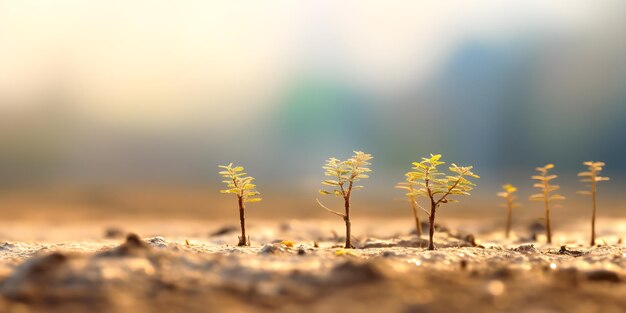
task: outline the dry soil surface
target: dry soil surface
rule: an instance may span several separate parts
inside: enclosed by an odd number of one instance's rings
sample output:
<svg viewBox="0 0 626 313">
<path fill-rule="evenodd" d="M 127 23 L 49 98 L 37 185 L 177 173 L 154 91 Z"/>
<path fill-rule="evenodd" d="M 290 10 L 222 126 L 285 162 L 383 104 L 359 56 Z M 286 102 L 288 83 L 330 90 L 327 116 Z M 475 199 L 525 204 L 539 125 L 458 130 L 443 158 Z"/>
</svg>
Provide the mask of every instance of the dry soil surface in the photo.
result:
<svg viewBox="0 0 626 313">
<path fill-rule="evenodd" d="M 165 222 L 53 224 L 5 223 L 0 229 L 0 312 L 357 312 L 626 312 L 626 247 L 624 243 L 624 221 L 606 222 L 597 247 L 585 246 L 587 233 L 573 231 L 586 228 L 582 225 L 559 231 L 553 245 L 544 244 L 540 225 L 518 231 L 519 235 L 507 240 L 488 227 L 461 227 L 462 221 L 438 228 L 436 235 L 437 251 L 426 251 L 426 236 L 419 238 L 410 232 L 410 221 L 370 220 L 352 222 L 357 234 L 355 241 L 356 249 L 342 249 L 341 221 L 291 221 L 282 223 L 264 222 L 251 223 L 248 230 L 252 240 L 251 247 L 236 247 L 238 227 L 227 223 Z"/>
</svg>

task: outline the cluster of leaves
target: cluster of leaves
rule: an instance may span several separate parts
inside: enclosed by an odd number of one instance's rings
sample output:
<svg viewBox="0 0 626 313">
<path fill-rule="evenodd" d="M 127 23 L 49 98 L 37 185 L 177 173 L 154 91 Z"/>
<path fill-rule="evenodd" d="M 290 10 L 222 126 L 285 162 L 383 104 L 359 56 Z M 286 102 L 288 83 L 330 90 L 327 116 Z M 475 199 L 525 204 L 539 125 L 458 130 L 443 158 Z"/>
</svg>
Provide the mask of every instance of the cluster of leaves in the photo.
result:
<svg viewBox="0 0 626 313">
<path fill-rule="evenodd" d="M 320 190 L 320 193 L 326 195 L 334 195 L 348 200 L 352 191 L 355 190 L 362 189 L 363 186 L 353 184 L 361 180 L 359 179 L 369 178 L 368 173 L 372 171 L 368 166 L 372 164 L 368 161 L 372 159 L 372 155 L 359 151 L 354 151 L 354 155 L 350 158 L 344 161 L 334 158 L 329 158 L 326 162 L 325 166 L 322 167 L 325 171 L 324 175 L 333 178 L 324 180 L 321 184 L 333 187 L 328 190 Z"/>
<path fill-rule="evenodd" d="M 410 173 L 406 173 L 405 176 L 405 181 L 397 183 L 395 187 L 395 188 L 405 190 L 406 192 L 407 200 L 414 206 L 418 205 L 417 203 L 415 194 L 414 194 L 417 184 L 413 177 Z"/>
<path fill-rule="evenodd" d="M 325 180 L 321 183 L 334 188 L 327 190 L 320 190 L 320 193 L 326 195 L 334 195 L 338 197 L 342 197 L 348 203 L 353 190 L 363 189 L 363 186 L 353 184 L 362 179 L 370 177 L 367 173 L 372 171 L 367 167 L 372 164 L 368 162 L 373 158 L 370 154 L 365 153 L 361 151 L 354 151 L 354 155 L 350 158 L 344 161 L 334 158 L 329 158 L 326 162 L 325 166 L 322 167 L 325 171 L 324 175 L 333 178 Z M 318 201 L 321 207 L 336 215 L 346 218 L 346 214 L 335 211 L 328 208 Z"/>
<path fill-rule="evenodd" d="M 470 195 L 469 191 L 476 185 L 467 178 L 478 178 L 480 177 L 472 172 L 473 166 L 461 167 L 451 163 L 449 170 L 454 173 L 450 175 L 438 171 L 437 167 L 446 163 L 441 161 L 441 154 L 433 155 L 431 154 L 430 158 L 424 158 L 419 162 L 412 162 L 414 171 L 407 172 L 407 182 L 413 190 L 406 196 L 412 196 L 417 198 L 422 197 L 429 198 L 432 205 L 436 207 L 442 203 L 455 202 L 459 201 L 447 197 L 451 195 Z"/>
<path fill-rule="evenodd" d="M 560 189 L 560 186 L 550 184 L 550 182 L 559 176 L 553 174 L 551 175 L 548 173 L 550 169 L 554 168 L 554 164 L 548 164 L 543 167 L 537 167 L 536 169 L 539 173 L 539 175 L 535 175 L 531 177 L 531 178 L 540 182 L 533 184 L 533 188 L 534 187 L 541 189 L 541 193 L 534 194 L 530 196 L 530 200 L 535 201 L 543 201 L 547 203 L 554 201 L 561 200 L 565 200 L 564 196 L 557 194 L 550 194 L 553 192 Z"/>
<path fill-rule="evenodd" d="M 586 187 L 595 188 L 591 185 L 595 185 L 598 182 L 604 181 L 608 181 L 611 179 L 608 177 L 599 176 L 599 173 L 602 171 L 605 164 L 604 162 L 587 161 L 582 163 L 588 167 L 588 171 L 582 172 L 577 175 L 582 178 L 580 181 L 586 183 L 592 183 Z M 586 190 L 584 191 L 578 191 L 579 194 L 592 195 L 592 191 Z"/>
<path fill-rule="evenodd" d="M 253 182 L 254 178 L 250 176 L 245 176 L 248 174 L 244 172 L 244 168 L 240 166 L 235 166 L 231 163 L 225 166 L 218 166 L 223 170 L 218 173 L 223 177 L 227 179 L 222 181 L 227 185 L 227 189 L 220 190 L 221 193 L 228 193 L 236 195 L 245 202 L 258 202 L 263 200 L 257 196 L 261 194 L 255 190 L 256 186 Z"/>
<path fill-rule="evenodd" d="M 502 186 L 502 187 L 504 191 L 500 192 L 497 193 L 497 196 L 501 197 L 506 199 L 506 204 L 502 205 L 510 208 L 514 208 L 519 207 L 519 203 L 515 202 L 516 198 L 518 197 L 514 194 L 516 193 L 518 189 L 512 185 L 510 184 L 506 184 Z"/>
</svg>

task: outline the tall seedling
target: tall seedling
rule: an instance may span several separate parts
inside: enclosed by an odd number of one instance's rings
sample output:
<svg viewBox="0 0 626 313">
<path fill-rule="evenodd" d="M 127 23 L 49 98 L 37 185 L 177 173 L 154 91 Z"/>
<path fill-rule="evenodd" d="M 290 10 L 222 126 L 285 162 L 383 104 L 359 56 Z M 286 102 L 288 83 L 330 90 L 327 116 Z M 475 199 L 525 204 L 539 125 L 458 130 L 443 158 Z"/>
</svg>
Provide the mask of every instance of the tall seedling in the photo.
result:
<svg viewBox="0 0 626 313">
<path fill-rule="evenodd" d="M 431 154 L 430 158 L 424 158 L 419 162 L 413 162 L 414 170 L 406 174 L 411 180 L 415 182 L 417 188 L 413 190 L 412 195 L 416 198 L 422 197 L 428 199 L 430 205 L 429 220 L 429 250 L 435 250 L 433 238 L 434 237 L 435 219 L 437 211 L 441 204 L 458 201 L 453 199 L 449 199 L 450 196 L 459 195 L 468 195 L 475 185 L 467 178 L 478 178 L 480 177 L 472 172 L 472 166 L 462 167 L 452 164 L 448 169 L 453 173 L 449 175 L 438 171 L 437 167 L 446 163 L 440 161 L 441 154 L 433 155 Z"/>
<path fill-rule="evenodd" d="M 506 202 L 503 206 L 506 206 L 508 212 L 507 219 L 506 229 L 505 234 L 506 238 L 510 238 L 510 233 L 512 221 L 512 212 L 513 208 L 519 207 L 519 204 L 515 202 L 516 198 L 517 198 L 515 194 L 517 192 L 517 188 L 510 184 L 502 185 L 503 191 L 498 193 L 497 195 L 504 198 Z"/>
<path fill-rule="evenodd" d="M 547 175 L 550 169 L 554 168 L 554 164 L 548 164 L 543 167 L 537 167 L 536 170 L 540 173 L 530 178 L 539 181 L 532 186 L 541 189 L 541 192 L 530 196 L 530 200 L 535 201 L 543 201 L 545 210 L 546 230 L 547 242 L 552 244 L 552 238 L 550 216 L 550 206 L 551 202 L 566 199 L 561 195 L 551 193 L 561 188 L 559 186 L 550 184 L 551 181 L 559 176 L 555 175 Z"/>
<path fill-rule="evenodd" d="M 579 173 L 578 175 L 582 179 L 579 181 L 586 183 L 590 183 L 588 186 L 591 190 L 579 191 L 578 194 L 590 195 L 592 199 L 592 208 L 591 231 L 591 246 L 595 246 L 595 231 L 596 209 L 596 205 L 597 183 L 603 181 L 608 181 L 610 177 L 604 177 L 599 175 L 606 163 L 602 162 L 587 161 L 582 163 L 587 166 L 588 170 L 584 172 Z"/>
<path fill-rule="evenodd" d="M 322 181 L 322 184 L 332 187 L 330 190 L 320 190 L 319 192 L 324 195 L 332 195 L 342 198 L 344 203 L 344 211 L 343 213 L 330 209 L 317 200 L 319 205 L 331 213 L 341 217 L 345 222 L 346 231 L 345 248 L 354 248 L 351 242 L 351 229 L 350 212 L 351 196 L 353 191 L 364 187 L 356 184 L 360 179 L 369 178 L 368 173 L 372 171 L 367 167 L 372 164 L 368 161 L 372 159 L 372 155 L 359 151 L 354 151 L 354 155 L 350 158 L 344 161 L 334 158 L 330 158 L 326 161 L 326 165 L 322 167 L 325 171 L 325 176 L 333 178 Z"/>
<path fill-rule="evenodd" d="M 222 193 L 236 194 L 238 202 L 241 230 L 241 235 L 239 238 L 238 246 L 249 246 L 250 242 L 249 237 L 246 236 L 245 221 L 245 203 L 259 202 L 263 199 L 257 197 L 261 194 L 255 190 L 256 185 L 251 182 L 255 179 L 249 175 L 247 177 L 243 167 L 239 166 L 235 166 L 231 163 L 228 165 L 218 167 L 224 169 L 218 173 L 223 177 L 227 179 L 222 181 L 227 185 L 227 189 L 219 190 Z"/>
</svg>

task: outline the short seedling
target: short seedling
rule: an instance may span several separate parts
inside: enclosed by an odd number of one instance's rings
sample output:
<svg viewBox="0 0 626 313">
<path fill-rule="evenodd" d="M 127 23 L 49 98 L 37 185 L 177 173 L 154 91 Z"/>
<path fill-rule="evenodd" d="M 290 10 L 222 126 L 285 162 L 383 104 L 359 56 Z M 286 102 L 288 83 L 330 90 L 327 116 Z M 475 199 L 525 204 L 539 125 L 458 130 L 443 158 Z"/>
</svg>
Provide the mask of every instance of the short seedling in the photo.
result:
<svg viewBox="0 0 626 313">
<path fill-rule="evenodd" d="M 408 201 L 411 205 L 413 212 L 415 223 L 417 237 L 420 238 L 422 234 L 421 224 L 419 218 L 418 211 L 418 207 L 424 210 L 424 209 L 420 207 L 416 200 L 414 193 L 417 183 L 414 179 L 413 176 L 406 172 L 406 181 L 398 183 L 395 188 L 406 190 L 406 196 Z"/>
<path fill-rule="evenodd" d="M 429 250 L 435 250 L 433 238 L 434 236 L 435 218 L 437 210 L 441 204 L 459 201 L 447 197 L 454 195 L 468 195 L 475 185 L 467 178 L 478 178 L 480 177 L 472 172 L 472 166 L 462 167 L 452 164 L 449 170 L 455 174 L 447 175 L 437 170 L 437 166 L 441 165 L 446 163 L 440 161 L 441 154 L 433 155 L 431 154 L 430 158 L 422 158 L 422 162 L 412 162 L 414 171 L 407 173 L 411 180 L 415 181 L 416 187 L 412 193 L 415 198 L 423 197 L 428 199 L 430 203 L 430 212 L 427 212 L 429 219 Z"/>
<path fill-rule="evenodd" d="M 540 181 L 532 186 L 541 189 L 541 193 L 534 194 L 530 196 L 530 200 L 535 201 L 543 201 L 545 209 L 546 228 L 547 242 L 552 243 L 551 229 L 550 216 L 550 204 L 552 201 L 563 200 L 566 198 L 561 195 L 557 194 L 550 194 L 555 191 L 561 188 L 557 185 L 551 185 L 550 181 L 558 177 L 557 175 L 548 175 L 548 171 L 553 168 L 554 168 L 554 164 L 548 164 L 543 167 L 537 167 L 536 170 L 541 174 L 532 176 L 531 178 Z"/>
<path fill-rule="evenodd" d="M 517 188 L 510 184 L 506 184 L 501 187 L 505 190 L 496 194 L 500 197 L 505 198 L 506 202 L 503 206 L 506 206 L 508 211 L 506 229 L 505 235 L 507 239 L 510 237 L 510 233 L 512 221 L 512 212 L 513 208 L 520 206 L 515 201 L 517 197 L 515 194 L 517 192 Z"/>
<path fill-rule="evenodd" d="M 334 178 L 322 181 L 322 184 L 333 187 L 333 190 L 320 190 L 320 193 L 326 195 L 334 195 L 338 197 L 342 197 L 344 202 L 344 213 L 337 212 L 326 207 L 318 200 L 317 201 L 320 206 L 330 212 L 343 218 L 345 222 L 346 231 L 345 248 L 354 248 L 351 242 L 350 204 L 352 191 L 363 188 L 363 186 L 354 185 L 358 180 L 370 177 L 366 173 L 372 171 L 367 167 L 370 165 L 369 161 L 373 156 L 360 151 L 354 151 L 354 155 L 350 159 L 343 161 L 334 158 L 330 158 L 326 161 L 326 165 L 322 167 L 325 171 L 325 176 Z"/>
<path fill-rule="evenodd" d="M 226 166 L 218 166 L 223 170 L 218 173 L 227 180 L 222 181 L 227 185 L 227 189 L 220 190 L 221 193 L 226 193 L 235 194 L 238 199 L 238 203 L 241 228 L 241 235 L 239 238 L 238 246 L 249 246 L 250 242 L 249 237 L 246 236 L 245 223 L 245 204 L 248 203 L 261 201 L 262 199 L 257 196 L 261 194 L 255 190 L 256 185 L 251 182 L 255 179 L 249 176 L 245 176 L 244 168 L 240 166 L 235 166 L 231 163 Z"/>
<path fill-rule="evenodd" d="M 580 191 L 577 193 L 587 195 L 591 195 L 592 199 L 591 241 L 591 246 L 595 246 L 595 228 L 596 210 L 596 206 L 597 182 L 608 181 L 610 177 L 603 177 L 599 175 L 606 163 L 603 162 L 597 162 L 589 161 L 582 163 L 588 167 L 588 171 L 579 173 L 578 176 L 581 177 L 581 182 L 589 183 L 590 190 Z"/>
</svg>

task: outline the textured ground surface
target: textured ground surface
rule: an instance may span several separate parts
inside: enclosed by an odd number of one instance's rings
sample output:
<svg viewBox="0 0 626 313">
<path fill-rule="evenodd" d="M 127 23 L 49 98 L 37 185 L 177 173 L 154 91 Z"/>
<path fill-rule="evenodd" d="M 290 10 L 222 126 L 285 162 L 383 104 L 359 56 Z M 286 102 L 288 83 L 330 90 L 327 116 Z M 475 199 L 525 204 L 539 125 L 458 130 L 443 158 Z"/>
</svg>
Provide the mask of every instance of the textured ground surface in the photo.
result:
<svg viewBox="0 0 626 313">
<path fill-rule="evenodd" d="M 518 229 L 519 236 L 507 241 L 487 227 L 467 227 L 460 221 L 440 228 L 436 235 L 439 250 L 425 251 L 426 241 L 410 233 L 410 221 L 382 220 L 354 221 L 358 250 L 341 249 L 341 222 L 323 221 L 258 222 L 249 224 L 253 246 L 243 248 L 235 247 L 238 228 L 222 223 L 167 222 L 117 223 L 113 222 L 71 225 L 8 223 L 0 227 L 0 312 L 281 312 L 605 312 L 626 312 L 626 253 L 624 223 L 619 221 L 605 222 L 599 246 L 591 248 L 583 245 L 587 235 L 573 231 L 584 226 L 559 230 L 551 247 L 533 240 L 543 241 L 540 226 Z"/>
</svg>

